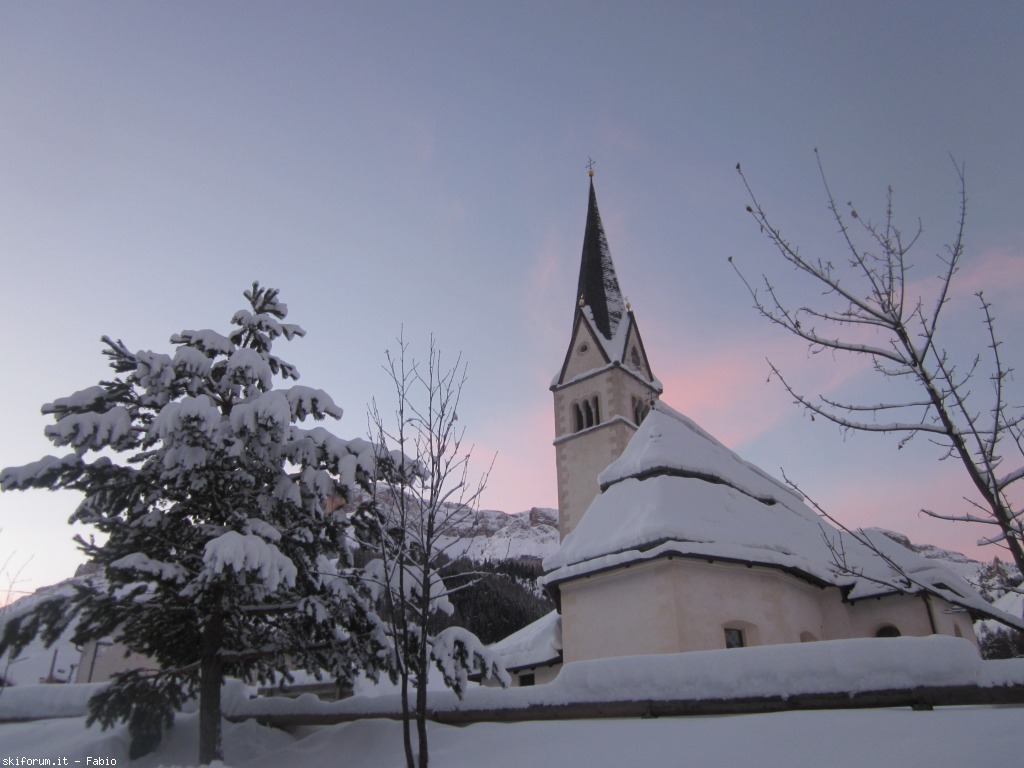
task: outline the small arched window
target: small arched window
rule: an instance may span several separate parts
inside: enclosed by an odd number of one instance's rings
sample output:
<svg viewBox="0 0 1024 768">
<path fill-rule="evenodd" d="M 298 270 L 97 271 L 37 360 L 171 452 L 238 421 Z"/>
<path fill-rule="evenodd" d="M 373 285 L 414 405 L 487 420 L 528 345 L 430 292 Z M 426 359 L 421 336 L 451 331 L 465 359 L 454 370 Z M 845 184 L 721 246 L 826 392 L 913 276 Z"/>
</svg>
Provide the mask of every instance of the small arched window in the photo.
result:
<svg viewBox="0 0 1024 768">
<path fill-rule="evenodd" d="M 733 620 L 727 622 L 722 626 L 725 648 L 740 648 L 758 645 L 758 629 L 756 625 L 750 622 L 741 620 Z"/>
<path fill-rule="evenodd" d="M 583 412 L 579 403 L 575 403 L 573 406 L 575 419 L 575 431 L 578 432 L 584 429 L 584 417 Z"/>
<path fill-rule="evenodd" d="M 897 627 L 891 624 L 887 624 L 882 626 L 876 631 L 875 636 L 881 638 L 901 637 L 901 632 Z"/>
</svg>

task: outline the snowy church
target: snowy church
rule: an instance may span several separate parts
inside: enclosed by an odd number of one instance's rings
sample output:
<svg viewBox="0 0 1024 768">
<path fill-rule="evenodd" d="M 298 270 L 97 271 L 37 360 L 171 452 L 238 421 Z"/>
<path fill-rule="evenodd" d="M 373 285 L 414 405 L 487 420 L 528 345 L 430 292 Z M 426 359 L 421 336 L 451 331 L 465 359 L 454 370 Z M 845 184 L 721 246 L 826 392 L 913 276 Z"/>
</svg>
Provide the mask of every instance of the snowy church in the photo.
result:
<svg viewBox="0 0 1024 768">
<path fill-rule="evenodd" d="M 552 681 L 564 663 L 584 660 L 853 638 L 942 635 L 965 638 L 977 644 L 972 621 L 992 615 L 992 609 L 959 574 L 900 545 L 878 531 L 855 536 L 828 525 L 793 490 L 735 454 L 692 421 L 660 400 L 663 389 L 648 360 L 635 314 L 623 298 L 600 217 L 591 171 L 589 200 L 571 334 L 563 362 L 553 381 L 560 545 L 545 561 L 542 582 L 558 609 L 493 646 L 520 686 Z"/>
<path fill-rule="evenodd" d="M 854 534 L 835 529 L 813 512 L 793 490 L 735 454 L 691 420 L 661 401 L 663 389 L 648 359 L 635 314 L 622 296 L 601 220 L 592 178 L 569 346 L 553 381 L 560 544 L 544 561 L 541 584 L 555 601 L 556 610 L 492 646 L 519 687 L 547 683 L 569 662 L 856 638 L 942 635 L 965 639 L 979 647 L 972 622 L 987 617 L 1024 629 L 1024 623 L 989 605 L 966 580 L 943 563 L 922 557 L 877 530 Z M 78 666 L 77 682 L 106 681 L 114 672 L 155 666 L 152 660 L 124 653 L 123 646 L 103 641 L 86 644 Z"/>
</svg>

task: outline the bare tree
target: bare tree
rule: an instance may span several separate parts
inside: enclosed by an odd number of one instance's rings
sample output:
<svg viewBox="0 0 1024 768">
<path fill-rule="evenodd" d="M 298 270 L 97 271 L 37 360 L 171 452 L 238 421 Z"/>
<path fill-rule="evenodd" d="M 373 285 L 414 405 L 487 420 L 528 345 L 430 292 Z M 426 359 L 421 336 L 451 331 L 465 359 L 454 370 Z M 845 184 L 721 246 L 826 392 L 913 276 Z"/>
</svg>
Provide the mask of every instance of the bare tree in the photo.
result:
<svg viewBox="0 0 1024 768">
<path fill-rule="evenodd" d="M 22 582 L 21 573 L 31 559 L 31 556 L 19 566 L 13 566 L 16 550 L 7 555 L 0 564 L 0 628 L 5 623 L 4 616 L 15 599 L 15 595 L 19 593 Z M 7 654 L 0 655 L 0 658 L 6 658 L 0 671 L 0 695 L 12 682 L 9 676 L 11 665 L 16 661 L 14 653 L 9 650 Z M 1 534 L 4 529 L 0 529 Z"/>
<path fill-rule="evenodd" d="M 426 768 L 429 759 L 426 723 L 428 674 L 432 660 L 442 672 L 446 684 L 461 696 L 471 670 L 507 683 L 509 679 L 494 657 L 471 632 L 455 626 L 431 637 L 430 621 L 436 613 L 453 611 L 447 596 L 468 583 L 446 585 L 442 577 L 448 550 L 462 538 L 467 527 L 478 514 L 478 504 L 486 485 L 489 469 L 474 480 L 469 476 L 472 447 L 466 444 L 457 412 L 466 378 L 466 367 L 459 356 L 450 368 L 444 367 L 441 354 L 432 337 L 425 365 L 410 358 L 404 336 L 399 336 L 397 352 L 388 351 L 384 368 L 394 385 L 394 412 L 389 420 L 382 415 L 375 399 L 369 410 L 371 438 L 389 453 L 380 460 L 373 494 L 370 536 L 375 557 L 364 570 L 378 599 L 391 636 L 393 668 L 400 685 L 403 720 L 403 738 L 408 768 Z M 411 721 L 415 717 L 418 751 L 413 749 Z"/>
<path fill-rule="evenodd" d="M 959 183 L 960 206 L 951 242 L 934 259 L 939 268 L 934 291 L 916 290 L 910 279 L 913 266 L 910 255 L 922 232 L 920 221 L 908 234 L 897 225 L 890 188 L 882 221 L 876 223 L 859 215 L 852 202 L 841 208 L 829 185 L 819 155 L 815 152 L 829 208 L 841 239 L 837 256 L 807 256 L 791 243 L 769 219 L 738 163 L 736 167 L 751 199 L 747 211 L 784 260 L 820 290 L 813 304 L 797 305 L 783 298 L 773 281 L 765 274 L 756 288 L 734 264 L 762 316 L 808 343 L 812 352 L 830 351 L 864 357 L 883 379 L 909 384 L 909 396 L 874 402 L 851 402 L 798 392 L 770 360 L 771 373 L 802 408 L 847 430 L 900 434 L 900 448 L 920 434 L 943 449 L 942 458 L 960 462 L 981 498 L 966 500 L 971 508 L 961 514 L 924 513 L 940 519 L 988 524 L 998 530 L 981 541 L 1006 547 L 1024 573 L 1024 534 L 1020 510 L 1015 510 L 1010 492 L 1024 475 L 1024 412 L 1008 391 L 1013 368 L 1002 358 L 993 307 L 981 292 L 976 293 L 987 349 L 960 361 L 948 348 L 946 311 L 963 258 L 967 202 L 964 166 L 953 161 Z"/>
</svg>

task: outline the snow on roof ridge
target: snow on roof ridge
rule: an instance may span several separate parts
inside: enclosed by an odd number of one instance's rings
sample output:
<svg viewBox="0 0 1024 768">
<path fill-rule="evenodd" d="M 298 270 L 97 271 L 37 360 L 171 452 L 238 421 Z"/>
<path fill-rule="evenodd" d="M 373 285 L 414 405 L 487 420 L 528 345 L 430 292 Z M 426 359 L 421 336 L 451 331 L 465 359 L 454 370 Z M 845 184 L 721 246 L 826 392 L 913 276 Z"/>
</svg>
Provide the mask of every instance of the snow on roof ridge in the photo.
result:
<svg viewBox="0 0 1024 768">
<path fill-rule="evenodd" d="M 743 459 L 688 417 L 660 400 L 654 403 L 652 410 L 619 458 L 608 466 L 598 477 L 599 486 L 603 489 L 628 478 L 650 476 L 659 472 L 700 478 L 723 483 L 764 503 L 803 504 L 803 497 L 797 492 L 755 465 Z M 661 442 L 665 436 L 658 414 L 677 423 L 687 430 L 683 437 L 693 436 L 706 442 L 706 446 L 694 441 L 676 440 L 662 452 L 650 448 L 651 444 Z M 694 455 L 696 450 L 702 450 L 703 456 Z"/>
</svg>

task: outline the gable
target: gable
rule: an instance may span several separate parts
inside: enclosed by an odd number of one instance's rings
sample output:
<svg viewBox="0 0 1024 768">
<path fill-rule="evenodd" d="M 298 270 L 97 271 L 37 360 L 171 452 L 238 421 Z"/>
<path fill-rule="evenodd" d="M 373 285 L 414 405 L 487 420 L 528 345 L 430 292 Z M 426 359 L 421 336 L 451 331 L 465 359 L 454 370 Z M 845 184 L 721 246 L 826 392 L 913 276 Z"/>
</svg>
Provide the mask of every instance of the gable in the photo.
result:
<svg viewBox="0 0 1024 768">
<path fill-rule="evenodd" d="M 572 336 L 561 370 L 552 386 L 562 385 L 590 372 L 604 368 L 611 363 L 604 346 L 581 309 L 577 309 Z"/>
<path fill-rule="evenodd" d="M 654 381 L 654 376 L 633 313 L 629 311 L 628 318 L 628 330 L 623 348 L 621 361 L 623 365 L 647 381 Z"/>
</svg>

